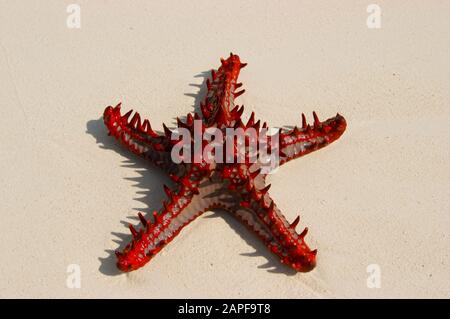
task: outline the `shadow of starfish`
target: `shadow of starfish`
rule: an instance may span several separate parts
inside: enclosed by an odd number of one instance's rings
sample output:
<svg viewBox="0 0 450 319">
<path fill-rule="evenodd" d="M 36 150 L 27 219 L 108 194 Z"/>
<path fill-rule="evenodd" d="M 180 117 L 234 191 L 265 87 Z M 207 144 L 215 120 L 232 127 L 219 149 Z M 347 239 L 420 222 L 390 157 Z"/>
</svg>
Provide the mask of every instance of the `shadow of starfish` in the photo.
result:
<svg viewBox="0 0 450 319">
<path fill-rule="evenodd" d="M 254 257 L 263 257 L 268 261 L 262 265 L 258 265 L 258 268 L 262 269 L 266 269 L 269 273 L 284 273 L 285 275 L 292 276 L 298 273 L 291 268 L 287 266 L 282 264 L 276 256 L 270 252 L 261 240 L 247 229 L 242 223 L 225 211 L 218 209 L 214 210 L 214 214 L 204 217 L 208 219 L 213 218 L 222 218 L 228 224 L 230 228 L 244 240 L 248 246 L 252 247 L 256 251 L 248 253 L 239 253 L 243 256 Z"/>
<path fill-rule="evenodd" d="M 161 171 L 143 159 L 129 152 L 121 147 L 115 140 L 108 138 L 109 137 L 104 126 L 103 119 L 88 120 L 86 133 L 91 135 L 96 139 L 96 143 L 103 149 L 115 151 L 125 158 L 122 162 L 122 167 L 126 167 L 138 172 L 140 176 L 134 177 L 128 177 L 124 179 L 135 182 L 135 185 L 139 190 L 135 199 L 143 204 L 141 207 L 133 207 L 134 210 L 142 212 L 150 212 L 160 209 L 160 204 L 164 196 L 163 191 L 160 186 L 165 183 L 170 184 L 170 179 Z M 109 255 L 105 258 L 99 258 L 101 265 L 99 271 L 106 275 L 117 275 L 121 273 L 116 266 L 116 258 L 113 250 L 105 250 Z M 124 249 L 126 242 L 132 237 L 127 233 L 112 232 L 114 242 L 118 244 L 120 249 Z M 121 222 L 126 228 L 129 223 L 136 220 L 136 216 L 131 216 L 126 220 L 122 220 Z"/>
<path fill-rule="evenodd" d="M 96 139 L 96 143 L 100 145 L 100 148 L 117 152 L 126 159 L 122 163 L 122 167 L 132 168 L 141 175 L 139 176 L 125 179 L 135 182 L 135 186 L 141 190 L 136 193 L 143 196 L 134 198 L 143 204 L 143 206 L 133 208 L 138 212 L 147 212 L 147 219 L 150 215 L 148 212 L 158 211 L 161 207 L 161 203 L 165 196 L 161 185 L 166 184 L 171 185 L 170 179 L 161 171 L 144 159 L 131 153 L 125 149 L 113 139 L 109 137 L 102 118 L 88 121 L 86 125 L 86 133 L 91 135 Z M 255 251 L 251 253 L 241 253 L 241 255 L 253 257 L 262 256 L 267 259 L 266 263 L 258 266 L 258 268 L 265 269 L 269 272 L 274 273 L 283 273 L 290 276 L 295 275 L 296 271 L 280 263 L 279 261 L 256 236 L 249 231 L 242 223 L 226 212 L 219 209 L 214 211 L 214 214 L 204 218 L 215 218 L 222 217 L 225 221 L 248 245 L 252 247 Z M 116 266 L 116 257 L 113 250 L 104 250 L 109 255 L 103 258 L 99 257 L 100 264 L 99 271 L 105 275 L 110 276 L 115 276 L 123 273 Z M 189 93 L 184 94 L 195 99 L 192 107 L 195 112 L 200 112 L 200 103 L 207 91 L 206 84 L 206 80 L 210 74 L 210 71 L 205 71 L 195 76 L 195 78 L 203 78 L 202 84 L 190 83 L 190 86 L 197 87 L 199 91 L 195 94 Z M 116 237 L 112 240 L 119 245 L 117 249 L 121 251 L 132 238 L 128 231 L 126 233 L 112 232 L 113 237 Z M 130 221 L 122 219 L 121 223 L 127 227 Z M 139 219 L 133 216 L 127 218 L 133 222 Z M 172 123 L 176 124 L 176 117 L 174 117 Z M 179 117 L 185 122 L 187 117 Z"/>
</svg>

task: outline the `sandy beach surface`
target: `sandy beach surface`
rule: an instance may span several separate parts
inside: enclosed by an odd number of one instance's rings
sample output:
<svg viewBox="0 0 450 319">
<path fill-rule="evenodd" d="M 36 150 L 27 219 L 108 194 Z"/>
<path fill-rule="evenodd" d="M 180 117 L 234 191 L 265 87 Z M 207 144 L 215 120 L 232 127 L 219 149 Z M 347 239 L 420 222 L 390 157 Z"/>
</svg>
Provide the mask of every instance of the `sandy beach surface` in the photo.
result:
<svg viewBox="0 0 450 319">
<path fill-rule="evenodd" d="M 67 7 L 75 1 L 0 1 L 0 100 L 1 106 L 0 133 L 0 297 L 63 297 L 212 298 L 429 297 L 448 298 L 450 294 L 449 268 L 450 110 L 450 1 L 376 1 L 381 11 L 381 28 L 368 28 L 368 1 L 126 1 L 76 1 L 81 10 L 81 28 L 69 28 Z M 272 196 L 289 221 L 301 214 L 301 227 L 309 226 L 308 243 L 319 251 L 317 267 L 309 273 L 295 273 L 286 267 L 243 225 L 224 212 L 207 212 L 184 229 L 163 251 L 141 270 L 127 274 L 118 273 L 112 252 L 130 239 L 127 223 L 137 224 L 136 213 L 158 210 L 165 196 L 161 185 L 169 180 L 163 173 L 122 149 L 107 133 L 100 116 L 106 106 L 122 102 L 123 108 L 139 110 L 159 130 L 164 122 L 173 126 L 176 116 L 187 114 L 203 97 L 205 72 L 219 66 L 219 59 L 233 52 L 249 65 L 240 73 L 246 92 L 237 102 L 246 106 L 246 117 L 252 112 L 273 126 L 301 124 L 300 112 L 305 112 L 311 122 L 313 109 L 324 119 L 339 113 L 347 118 L 348 128 L 340 140 L 322 150 L 286 164 L 270 177 Z"/>
</svg>

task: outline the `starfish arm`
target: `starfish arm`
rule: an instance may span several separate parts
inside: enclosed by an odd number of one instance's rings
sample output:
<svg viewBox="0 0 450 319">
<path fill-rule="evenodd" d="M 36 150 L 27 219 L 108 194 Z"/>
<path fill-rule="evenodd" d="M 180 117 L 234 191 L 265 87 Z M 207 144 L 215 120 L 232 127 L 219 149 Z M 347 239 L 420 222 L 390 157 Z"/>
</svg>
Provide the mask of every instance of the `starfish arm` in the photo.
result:
<svg viewBox="0 0 450 319">
<path fill-rule="evenodd" d="M 163 124 L 164 130 L 164 134 L 156 133 L 151 127 L 149 120 L 141 121 L 140 113 L 135 113 L 133 117 L 129 120 L 132 110 L 123 115 L 120 113 L 120 104 L 113 108 L 110 106 L 105 109 L 104 116 L 104 122 L 109 131 L 109 134 L 115 138 L 130 151 L 149 160 L 154 164 L 162 169 L 171 176 L 176 175 L 180 175 L 180 169 L 184 169 L 179 165 L 175 165 L 171 160 L 171 151 L 173 144 L 170 137 L 171 131 Z"/>
<path fill-rule="evenodd" d="M 280 165 L 314 151 L 322 148 L 335 141 L 342 135 L 346 128 L 346 123 L 345 118 L 338 114 L 334 117 L 322 122 L 320 122 L 315 112 L 313 112 L 314 120 L 314 125 L 308 125 L 304 114 L 302 114 L 302 125 L 301 129 L 296 126 L 291 130 L 287 132 L 280 131 Z"/>
<path fill-rule="evenodd" d="M 235 106 L 234 100 L 245 92 L 242 88 L 239 92 L 238 90 L 243 84 L 237 82 L 240 70 L 246 66 L 246 63 L 242 63 L 236 55 L 231 54 L 228 60 L 221 59 L 221 66 L 216 70 L 211 70 L 211 78 L 206 80 L 207 91 L 205 99 L 200 105 L 200 114 L 197 115 L 202 118 L 206 126 L 210 126 L 215 124 L 219 127 L 223 125 L 229 126 L 235 121 L 239 119 L 243 111 L 243 107 Z"/>
<path fill-rule="evenodd" d="M 255 113 L 252 111 L 248 119 L 246 124 L 242 123 L 241 127 L 245 129 L 251 128 L 255 129 L 258 134 L 260 134 L 260 128 L 263 129 L 268 129 L 267 122 L 263 122 L 261 125 L 261 121 L 260 119 L 256 120 L 255 117 Z M 242 109 L 244 108 L 243 106 Z"/>
<path fill-rule="evenodd" d="M 281 262 L 293 268 L 298 271 L 310 271 L 315 265 L 315 258 L 317 250 L 311 251 L 304 240 L 307 231 L 307 227 L 303 232 L 298 234 L 295 229 L 299 221 L 299 217 L 289 224 L 268 193 L 269 185 L 262 188 L 261 182 L 263 182 L 262 175 L 260 175 L 252 181 L 252 177 L 243 187 L 231 190 L 231 193 L 237 203 L 231 210 L 237 218 L 258 235 L 269 249 L 281 259 Z M 261 184 L 261 188 L 254 185 Z"/>
<path fill-rule="evenodd" d="M 161 212 L 153 212 L 153 222 L 147 219 L 139 212 L 139 216 L 142 225 L 139 231 L 130 224 L 130 229 L 133 236 L 132 240 L 126 247 L 123 252 L 116 252 L 118 260 L 117 265 L 123 271 L 130 271 L 140 268 L 153 258 L 162 248 L 176 237 L 182 229 L 204 212 L 213 207 L 217 204 L 218 200 L 214 194 L 220 185 L 209 182 L 208 178 L 204 177 L 202 172 L 193 165 L 185 175 L 178 180 L 178 189 L 175 191 L 164 185 L 164 189 L 168 198 L 164 203 Z"/>
</svg>

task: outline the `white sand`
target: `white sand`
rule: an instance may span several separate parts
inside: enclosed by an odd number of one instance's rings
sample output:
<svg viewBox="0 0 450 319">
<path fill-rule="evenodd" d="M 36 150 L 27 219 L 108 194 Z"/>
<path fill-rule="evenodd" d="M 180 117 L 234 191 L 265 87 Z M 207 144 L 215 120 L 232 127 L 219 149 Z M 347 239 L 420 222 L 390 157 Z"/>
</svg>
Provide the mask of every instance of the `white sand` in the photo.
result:
<svg viewBox="0 0 450 319">
<path fill-rule="evenodd" d="M 449 297 L 449 183 L 450 19 L 449 1 L 377 1 L 382 9 L 382 29 L 367 29 L 367 1 L 287 1 L 283 4 L 230 1 L 215 6 L 208 2 L 80 1 L 82 25 L 79 30 L 66 28 L 66 7 L 71 1 L 48 1 L 1 1 L 0 6 L 0 101 L 1 105 L 0 164 L 0 297 L 289 297 Z M 203 79 L 197 75 L 219 65 L 219 58 L 233 51 L 249 64 L 240 77 L 247 92 L 239 100 L 247 106 L 247 117 L 251 110 L 274 126 L 300 123 L 300 113 L 316 110 L 323 119 L 341 112 L 349 122 L 347 132 L 334 145 L 284 166 L 272 178 L 271 194 L 290 221 L 300 212 L 303 226 L 310 227 L 309 243 L 319 250 L 317 269 L 307 274 L 293 274 L 239 223 L 224 214 L 209 212 L 187 227 L 167 248 L 142 270 L 126 275 L 116 275 L 114 261 L 106 250 L 115 250 L 123 240 L 114 233 L 128 233 L 123 222 L 134 222 L 137 212 L 159 209 L 163 197 L 162 183 L 168 180 L 162 173 L 123 151 L 107 136 L 100 117 L 105 106 L 123 101 L 124 108 L 136 108 L 160 130 L 162 122 L 173 123 L 173 118 L 191 111 L 196 99 L 185 94 L 196 94 Z M 78 264 L 81 270 L 81 289 L 66 288 L 67 265 Z M 381 288 L 367 288 L 367 266 L 377 263 L 381 271 Z"/>
</svg>

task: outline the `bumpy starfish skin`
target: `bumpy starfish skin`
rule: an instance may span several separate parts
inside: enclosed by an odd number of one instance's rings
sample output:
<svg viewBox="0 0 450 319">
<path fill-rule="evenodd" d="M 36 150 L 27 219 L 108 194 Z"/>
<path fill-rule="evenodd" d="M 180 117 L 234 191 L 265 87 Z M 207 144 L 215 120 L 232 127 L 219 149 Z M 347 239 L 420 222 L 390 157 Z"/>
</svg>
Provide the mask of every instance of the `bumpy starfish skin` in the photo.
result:
<svg viewBox="0 0 450 319">
<path fill-rule="evenodd" d="M 317 250 L 310 250 L 304 239 L 308 229 L 304 229 L 300 234 L 295 229 L 299 221 L 299 217 L 289 224 L 268 193 L 269 186 L 265 185 L 265 175 L 257 164 L 247 161 L 243 163 L 208 163 L 204 161 L 197 163 L 173 163 L 171 156 L 172 147 L 179 141 L 170 139 L 172 132 L 163 123 L 164 133 L 158 133 L 153 130 L 148 120 L 143 121 L 137 112 L 130 118 L 132 110 L 122 116 L 120 104 L 115 107 L 108 106 L 104 112 L 104 122 L 111 135 L 132 152 L 147 159 L 152 163 L 165 171 L 175 183 L 176 187 L 172 189 L 164 185 L 167 198 L 160 213 L 154 212 L 152 220 L 146 218 L 139 212 L 142 225 L 138 231 L 131 225 L 132 240 L 122 252 L 116 252 L 118 260 L 117 265 L 119 269 L 126 272 L 140 268 L 150 260 L 188 224 L 205 211 L 213 209 L 222 209 L 234 215 L 256 233 L 269 249 L 280 258 L 281 262 L 298 271 L 309 271 L 315 267 Z M 184 122 L 178 119 L 178 126 L 194 132 L 194 119 L 201 119 L 203 132 L 207 127 L 216 127 L 224 131 L 228 128 L 255 128 L 258 133 L 268 126 L 257 121 L 253 112 L 246 125 L 240 120 L 245 107 L 234 106 L 234 99 L 245 91 L 235 91 L 243 85 L 237 82 L 240 70 L 247 64 L 241 62 L 237 55 L 231 54 L 227 60 L 222 59 L 218 70 L 213 70 L 211 78 L 206 81 L 208 90 L 204 102 L 200 104 L 201 114 L 188 114 Z M 314 111 L 314 123 L 310 126 L 302 113 L 302 126 L 287 130 L 279 129 L 281 165 L 291 160 L 326 146 L 340 137 L 346 128 L 346 120 L 339 114 L 321 123 Z"/>
</svg>

